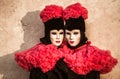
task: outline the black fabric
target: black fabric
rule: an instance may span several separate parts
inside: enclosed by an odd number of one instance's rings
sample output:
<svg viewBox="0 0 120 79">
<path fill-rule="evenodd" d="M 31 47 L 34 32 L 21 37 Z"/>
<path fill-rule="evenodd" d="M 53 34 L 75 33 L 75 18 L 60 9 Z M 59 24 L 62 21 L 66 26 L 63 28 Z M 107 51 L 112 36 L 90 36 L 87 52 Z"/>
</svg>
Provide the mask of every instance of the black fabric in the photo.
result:
<svg viewBox="0 0 120 79">
<path fill-rule="evenodd" d="M 80 75 L 76 73 L 69 68 L 67 67 L 66 63 L 62 60 L 60 60 L 58 64 L 57 62 L 58 68 L 59 69 L 60 67 L 61 71 L 65 72 L 63 73 L 64 75 L 62 76 L 67 76 L 62 78 L 63 79 L 100 79 L 100 75 L 98 71 L 92 71 L 86 75 Z"/>
<path fill-rule="evenodd" d="M 68 79 L 67 74 L 67 68 L 66 70 L 67 67 L 65 63 L 64 64 L 63 59 L 60 59 L 55 66 L 56 67 L 52 70 L 47 72 L 48 73 L 44 73 L 38 68 L 34 68 L 31 70 L 29 79 Z"/>
<path fill-rule="evenodd" d="M 87 74 L 85 79 L 100 79 L 100 75 L 99 71 L 91 71 L 91 72 Z"/>
<path fill-rule="evenodd" d="M 63 29 L 64 31 L 64 22 L 62 18 L 54 18 L 50 20 L 48 20 L 48 21 L 44 23 L 45 29 L 45 37 L 41 38 L 40 39 L 41 42 L 45 44 L 51 44 L 50 39 L 50 30 L 55 30 L 53 29 L 58 30 Z"/>
<path fill-rule="evenodd" d="M 64 29 L 64 22 L 62 18 L 52 18 L 54 19 L 48 20 L 48 21 L 44 23 L 45 27 L 45 32 L 47 32 L 54 29 L 60 30 L 58 29 Z"/>
<path fill-rule="evenodd" d="M 49 44 L 51 44 L 50 37 L 49 36 L 45 36 L 47 37 L 40 38 L 40 42 L 41 42 L 46 45 Z"/>
<path fill-rule="evenodd" d="M 47 79 L 45 75 L 41 70 L 40 68 L 33 68 L 30 72 L 30 74 L 29 79 Z"/>
<path fill-rule="evenodd" d="M 64 59 L 60 59 L 57 63 L 54 69 L 46 73 L 43 73 L 40 69 L 36 68 L 32 69 L 30 73 L 30 79 L 100 79 L 100 75 L 98 71 L 92 71 L 86 75 L 81 75 L 77 74 L 74 72 L 69 68 L 68 68 L 66 64 L 63 60 Z"/>
<path fill-rule="evenodd" d="M 81 17 L 77 18 L 69 18 L 69 19 L 64 22 L 66 22 L 65 27 L 65 29 L 71 30 L 75 29 L 79 29 L 80 31 L 85 32 L 85 22 L 83 18 Z"/>
</svg>

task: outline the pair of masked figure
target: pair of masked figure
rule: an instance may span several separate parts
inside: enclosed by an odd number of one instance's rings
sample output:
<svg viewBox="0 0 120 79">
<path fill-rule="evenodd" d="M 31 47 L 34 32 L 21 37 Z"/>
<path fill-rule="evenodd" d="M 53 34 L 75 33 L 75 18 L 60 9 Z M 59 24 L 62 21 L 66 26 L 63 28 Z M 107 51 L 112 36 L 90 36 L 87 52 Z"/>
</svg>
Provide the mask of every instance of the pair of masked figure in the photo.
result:
<svg viewBox="0 0 120 79">
<path fill-rule="evenodd" d="M 44 24 L 45 28 L 45 37 L 40 39 L 41 43 L 40 43 L 29 49 L 25 51 L 21 52 L 17 52 L 15 55 L 15 59 L 20 66 L 25 69 L 30 71 L 30 75 L 29 79 L 100 79 L 100 74 L 102 74 L 110 72 L 115 65 L 117 64 L 117 60 L 111 56 L 110 51 L 106 50 L 102 50 L 94 46 L 93 47 L 89 41 L 87 41 L 87 38 L 85 34 L 85 19 L 87 19 L 88 13 L 87 9 L 84 7 L 79 3 L 75 3 L 75 4 L 70 5 L 63 10 L 64 9 L 60 6 L 56 5 L 49 5 L 47 6 L 41 11 L 40 16 Z"/>
</svg>

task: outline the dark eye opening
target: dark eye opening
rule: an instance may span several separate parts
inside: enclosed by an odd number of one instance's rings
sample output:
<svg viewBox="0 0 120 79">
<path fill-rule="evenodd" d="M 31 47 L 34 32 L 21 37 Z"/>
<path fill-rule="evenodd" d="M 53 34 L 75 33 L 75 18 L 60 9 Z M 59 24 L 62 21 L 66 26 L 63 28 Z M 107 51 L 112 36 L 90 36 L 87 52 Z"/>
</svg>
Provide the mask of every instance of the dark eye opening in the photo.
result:
<svg viewBox="0 0 120 79">
<path fill-rule="evenodd" d="M 60 32 L 60 34 L 63 34 L 63 32 Z"/>
<path fill-rule="evenodd" d="M 52 32 L 53 35 L 56 35 L 56 32 Z"/>
<path fill-rule="evenodd" d="M 68 35 L 70 35 L 70 33 L 68 32 L 65 33 Z"/>
<path fill-rule="evenodd" d="M 77 33 L 79 32 L 74 32 L 75 35 L 79 34 Z"/>
</svg>

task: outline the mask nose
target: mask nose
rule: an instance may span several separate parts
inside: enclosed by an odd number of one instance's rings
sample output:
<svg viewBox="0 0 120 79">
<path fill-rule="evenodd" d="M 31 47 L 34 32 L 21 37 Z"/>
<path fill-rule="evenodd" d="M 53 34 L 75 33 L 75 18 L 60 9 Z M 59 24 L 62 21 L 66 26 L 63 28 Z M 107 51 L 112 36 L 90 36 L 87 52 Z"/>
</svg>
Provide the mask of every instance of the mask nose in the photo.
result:
<svg viewBox="0 0 120 79">
<path fill-rule="evenodd" d="M 57 34 L 56 37 L 58 39 L 60 39 L 60 34 Z"/>
<path fill-rule="evenodd" d="M 70 40 L 71 40 L 75 37 L 74 36 L 72 33 L 70 36 Z"/>
</svg>

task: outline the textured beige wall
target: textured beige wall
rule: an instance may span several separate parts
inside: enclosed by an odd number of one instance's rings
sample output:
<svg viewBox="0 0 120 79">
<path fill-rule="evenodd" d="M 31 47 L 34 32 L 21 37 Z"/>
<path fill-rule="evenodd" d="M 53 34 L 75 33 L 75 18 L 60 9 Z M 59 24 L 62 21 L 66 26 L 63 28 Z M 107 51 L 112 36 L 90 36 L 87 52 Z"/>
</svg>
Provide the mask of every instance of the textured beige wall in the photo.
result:
<svg viewBox="0 0 120 79">
<path fill-rule="evenodd" d="M 90 41 L 91 40 L 92 41 L 94 45 L 98 46 L 100 48 L 105 49 L 109 49 L 112 53 L 112 55 L 118 59 L 119 62 L 120 58 L 120 43 L 119 45 L 120 37 L 120 0 L 0 0 L 0 79 L 28 79 L 29 77 L 29 72 L 24 70 L 18 66 L 14 60 L 14 52 L 17 51 L 21 51 L 31 47 L 39 42 L 39 38 L 43 37 L 44 29 L 43 25 L 40 19 L 39 18 L 39 11 L 43 9 L 45 5 L 52 4 L 57 4 L 65 7 L 70 4 L 77 2 L 79 2 L 87 8 L 89 12 L 89 17 L 86 21 L 87 35 Z M 113 71 L 107 74 L 103 75 L 101 75 L 101 79 L 120 79 L 120 65 L 118 62 L 118 64 L 113 70 Z"/>
</svg>

